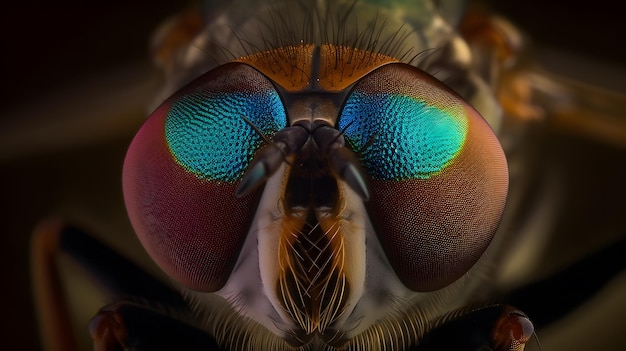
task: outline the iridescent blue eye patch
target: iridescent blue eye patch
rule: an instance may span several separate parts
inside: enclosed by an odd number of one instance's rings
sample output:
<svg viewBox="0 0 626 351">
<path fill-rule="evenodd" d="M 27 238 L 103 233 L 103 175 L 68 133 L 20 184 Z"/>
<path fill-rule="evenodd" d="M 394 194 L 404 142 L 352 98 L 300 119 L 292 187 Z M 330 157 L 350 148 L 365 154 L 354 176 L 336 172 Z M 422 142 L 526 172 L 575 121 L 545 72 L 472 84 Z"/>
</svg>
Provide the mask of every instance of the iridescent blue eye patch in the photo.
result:
<svg viewBox="0 0 626 351">
<path fill-rule="evenodd" d="M 270 136 L 287 125 L 287 117 L 282 103 L 276 91 L 269 91 L 262 93 L 227 92 L 223 93 L 193 92 L 182 96 L 172 103 L 165 120 L 165 136 L 169 150 L 180 165 L 200 178 L 230 182 L 234 182 L 243 175 L 262 140 L 260 136 L 245 122 L 244 117 L 257 127 L 265 134 Z"/>
<path fill-rule="evenodd" d="M 463 146 L 467 133 L 467 117 L 462 106 L 443 109 L 414 97 L 399 94 L 379 93 L 366 93 L 356 90 L 349 95 L 339 119 L 337 128 L 345 131 L 345 137 L 354 150 L 361 153 L 363 165 L 372 178 L 382 180 L 427 179 L 443 171 L 459 153 Z"/>
</svg>

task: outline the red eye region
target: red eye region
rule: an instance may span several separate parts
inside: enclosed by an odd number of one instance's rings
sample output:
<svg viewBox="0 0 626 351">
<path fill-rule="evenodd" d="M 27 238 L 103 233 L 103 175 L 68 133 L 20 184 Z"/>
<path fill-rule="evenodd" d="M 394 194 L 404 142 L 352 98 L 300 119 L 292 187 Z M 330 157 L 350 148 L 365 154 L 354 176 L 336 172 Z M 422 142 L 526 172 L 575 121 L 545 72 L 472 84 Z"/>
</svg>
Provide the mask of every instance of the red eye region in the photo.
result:
<svg viewBox="0 0 626 351">
<path fill-rule="evenodd" d="M 246 168 L 246 164 L 231 168 L 237 170 L 220 180 L 210 172 L 228 163 L 221 157 L 206 155 L 207 162 L 213 162 L 202 168 L 189 166 L 189 156 L 174 152 L 166 134 L 167 120 L 178 129 L 190 125 L 190 131 L 184 134 L 190 143 L 217 143 L 235 149 L 241 145 L 242 153 L 232 160 L 250 160 L 256 149 L 249 149 L 249 137 L 243 133 L 242 141 L 233 142 L 234 137 L 222 138 L 228 140 L 205 140 L 201 132 L 205 129 L 214 135 L 213 118 L 228 131 L 236 130 L 227 119 L 232 115 L 233 124 L 247 126 L 238 112 L 245 108 L 246 102 L 221 105 L 222 111 L 218 117 L 189 116 L 171 107 L 192 94 L 208 91 L 207 98 L 211 104 L 211 96 L 222 96 L 233 91 L 248 93 L 252 90 L 267 89 L 272 87 L 268 80 L 255 70 L 244 64 L 228 64 L 220 67 L 206 74 L 163 103 L 150 117 L 138 132 L 131 144 L 125 160 L 123 174 L 123 188 L 126 205 L 130 220 L 143 246 L 162 270 L 175 280 L 192 289 L 205 292 L 216 291 L 225 284 L 238 257 L 255 211 L 259 196 L 257 192 L 237 199 L 234 195 L 240 180 L 237 169 Z M 198 112 L 208 110 L 211 114 L 217 109 L 197 108 Z M 226 173 L 219 169 L 214 173 L 218 176 Z M 176 123 L 172 123 L 171 118 L 176 118 Z M 259 116 L 247 117 L 253 120 Z M 197 148 L 202 151 L 211 148 Z"/>
<path fill-rule="evenodd" d="M 354 90 L 370 93 L 391 91 L 398 95 L 418 98 L 428 106 L 427 110 L 445 107 L 464 127 L 464 140 L 460 147 L 438 171 L 426 174 L 415 172 L 396 179 L 377 177 L 377 170 L 367 169 L 371 176 L 370 185 L 371 199 L 366 205 L 371 219 L 388 259 L 401 281 L 409 288 L 415 291 L 432 291 L 445 287 L 463 276 L 482 256 L 497 230 L 505 205 L 508 189 L 508 170 L 506 160 L 498 140 L 485 120 L 468 104 L 442 84 L 426 74 L 411 67 L 398 65 L 389 65 L 370 75 L 370 81 L 363 80 Z M 364 151 L 364 160 L 373 164 L 393 164 L 402 154 L 398 150 L 411 153 L 423 146 L 418 143 L 410 144 L 411 148 L 393 148 L 394 153 L 385 152 L 386 142 L 376 147 L 375 140 L 369 155 Z M 399 168 L 413 170 L 411 162 L 421 162 L 424 153 L 416 153 L 417 157 L 404 157 L 406 165 Z M 432 128 L 419 110 L 421 128 Z M 454 135 L 460 133 L 458 128 L 450 128 L 450 139 L 456 140 Z M 445 138 L 445 131 L 437 129 L 437 138 Z M 423 158 L 430 165 L 435 158 Z M 417 140 L 433 141 L 438 139 L 422 138 Z M 387 135 L 382 135 L 377 139 L 386 140 Z M 450 143 L 439 143 L 446 146 Z"/>
<path fill-rule="evenodd" d="M 203 291 L 215 291 L 225 284 L 237 257 L 245 236 L 256 199 L 251 196 L 235 200 L 234 195 L 237 185 L 200 179 L 185 170 L 173 160 L 166 146 L 163 134 L 164 122 L 163 106 L 142 128 L 134 139 L 125 160 L 123 182 L 125 200 L 129 218 L 142 244 L 156 263 L 172 278 L 190 288 Z"/>
</svg>

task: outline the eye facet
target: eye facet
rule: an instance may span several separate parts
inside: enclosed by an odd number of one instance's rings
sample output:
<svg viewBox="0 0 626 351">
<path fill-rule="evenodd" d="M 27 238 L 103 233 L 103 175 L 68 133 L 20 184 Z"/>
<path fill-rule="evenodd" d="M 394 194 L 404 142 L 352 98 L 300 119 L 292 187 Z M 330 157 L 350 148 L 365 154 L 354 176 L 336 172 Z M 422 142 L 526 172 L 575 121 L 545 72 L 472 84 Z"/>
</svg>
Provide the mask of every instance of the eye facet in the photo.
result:
<svg viewBox="0 0 626 351">
<path fill-rule="evenodd" d="M 242 117 L 247 118 L 255 126 L 265 132 L 274 132 L 284 127 L 286 122 L 286 117 L 282 107 L 282 103 L 276 93 L 270 94 L 243 92 L 214 93 L 205 91 L 187 93 L 173 102 L 167 114 L 165 124 L 165 138 L 170 151 L 177 163 L 200 178 L 231 182 L 239 179 L 246 169 L 251 158 L 261 142 L 261 138 L 245 121 Z"/>
<path fill-rule="evenodd" d="M 362 165 L 371 178 L 370 183 L 371 200 L 366 205 L 372 222 L 389 261 L 403 283 L 414 291 L 432 291 L 449 285 L 468 271 L 485 251 L 495 232 L 504 208 L 508 186 L 508 172 L 505 158 L 497 139 L 486 122 L 474 109 L 443 84 L 420 70 L 404 64 L 389 64 L 379 68 L 360 80 L 348 96 L 338 121 L 337 129 L 344 130 L 349 145 L 361 155 Z"/>
<path fill-rule="evenodd" d="M 287 125 L 286 113 L 278 94 L 268 79 L 250 66 L 239 63 L 231 63 L 219 67 L 207 73 L 164 102 L 149 118 L 137 134 L 130 147 L 124 165 L 123 183 L 126 205 L 132 223 L 142 244 L 157 264 L 171 277 L 190 288 L 203 291 L 215 291 L 225 283 L 234 265 L 255 211 L 258 193 L 235 199 L 235 191 L 245 171 L 262 142 L 261 137 L 246 123 L 245 118 L 269 137 Z"/>
</svg>

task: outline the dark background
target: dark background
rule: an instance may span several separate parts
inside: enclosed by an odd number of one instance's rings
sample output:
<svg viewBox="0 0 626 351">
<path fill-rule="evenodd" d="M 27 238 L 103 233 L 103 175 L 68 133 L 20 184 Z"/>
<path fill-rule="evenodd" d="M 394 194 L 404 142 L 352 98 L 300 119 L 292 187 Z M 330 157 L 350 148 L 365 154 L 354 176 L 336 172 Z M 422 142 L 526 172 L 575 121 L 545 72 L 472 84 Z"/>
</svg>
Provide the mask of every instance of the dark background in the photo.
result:
<svg viewBox="0 0 626 351">
<path fill-rule="evenodd" d="M 77 6 L 65 6 L 61 3 L 31 2 L 28 7 L 5 8 L 0 17 L 2 50 L 0 72 L 3 83 L 2 91 L 3 102 L 20 103 L 63 85 L 70 84 L 84 76 L 134 60 L 144 59 L 147 55 L 147 41 L 155 25 L 169 14 L 183 6 L 176 2 L 158 5 L 148 1 L 125 2 L 108 0 L 104 6 L 81 5 Z M 621 40 L 626 33 L 626 26 L 621 5 L 607 0 L 595 1 L 550 1 L 528 0 L 524 1 L 492 1 L 490 5 L 518 25 L 541 46 L 550 47 L 621 66 L 626 58 L 626 49 Z"/>
<path fill-rule="evenodd" d="M 127 228 L 121 207 L 121 190 L 96 191 L 92 189 L 119 189 L 121 161 L 134 129 L 130 127 L 126 130 L 108 137 L 97 138 L 94 142 L 85 141 L 65 147 L 34 150 L 7 150 L 6 143 L 1 143 L 3 155 L 15 154 L 21 156 L 0 158 L 0 197 L 3 203 L 0 214 L 0 272 L 3 279 L 0 337 L 4 349 L 23 350 L 37 350 L 39 346 L 33 314 L 27 253 L 30 233 L 37 222 L 50 214 L 56 214 L 84 221 L 87 226 L 110 228 Z M 159 22 L 182 7 L 176 3 L 157 5 L 151 1 L 130 2 L 115 0 L 99 6 L 84 5 L 72 6 L 68 3 L 30 2 L 26 5 L 4 5 L 0 15 L 0 130 L 23 122 L 28 124 L 28 113 L 19 113 L 60 92 L 68 91 L 93 77 L 99 77 L 129 64 L 148 65 L 148 38 Z M 494 1 L 493 7 L 522 28 L 540 47 L 558 50 L 573 58 L 593 61 L 597 67 L 625 68 L 626 52 L 624 42 L 626 27 L 621 6 L 611 1 L 548 1 L 531 0 L 514 2 Z M 84 99 L 80 94 L 69 97 L 60 93 L 64 98 L 58 105 L 66 105 Z M 607 85 L 626 92 L 626 81 L 613 79 Z M 605 81 L 601 72 L 576 72 L 581 75 Z M 52 123 L 44 117 L 37 116 L 44 123 Z M 141 121 L 132 121 L 129 125 L 137 126 Z"/>
</svg>

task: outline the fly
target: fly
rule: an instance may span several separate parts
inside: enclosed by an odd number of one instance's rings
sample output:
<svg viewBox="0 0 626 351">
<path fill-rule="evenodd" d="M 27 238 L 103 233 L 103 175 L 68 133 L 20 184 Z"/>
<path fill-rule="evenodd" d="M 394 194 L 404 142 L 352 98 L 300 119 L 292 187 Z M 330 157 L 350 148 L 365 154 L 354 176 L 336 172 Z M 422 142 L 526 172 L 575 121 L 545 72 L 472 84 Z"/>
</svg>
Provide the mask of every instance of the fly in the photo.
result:
<svg viewBox="0 0 626 351">
<path fill-rule="evenodd" d="M 146 251 L 173 282 L 165 285 L 135 269 L 131 263 L 92 240 L 77 228 L 59 225 L 41 231 L 36 247 L 41 258 L 53 249 L 69 253 L 106 285 L 115 302 L 103 308 L 90 323 L 96 347 L 149 349 L 175 347 L 206 349 L 390 350 L 473 349 L 522 350 L 534 334 L 532 316 L 505 304 L 490 302 L 492 292 L 485 288 L 514 241 L 506 225 L 512 217 L 504 209 L 519 193 L 509 193 L 509 180 L 517 181 L 515 170 L 510 174 L 505 154 L 519 146 L 507 133 L 509 124 L 540 117 L 537 99 L 494 94 L 496 85 L 504 95 L 511 78 L 538 90 L 533 75 L 512 68 L 519 54 L 516 29 L 481 12 L 464 14 L 461 5 L 424 1 L 407 6 L 390 2 L 240 2 L 208 5 L 204 12 L 185 13 L 172 28 L 199 19 L 205 23 L 182 44 L 163 31 L 154 50 L 167 78 L 160 101 L 136 135 L 125 158 L 123 183 L 126 206 L 133 228 Z"/>
</svg>

